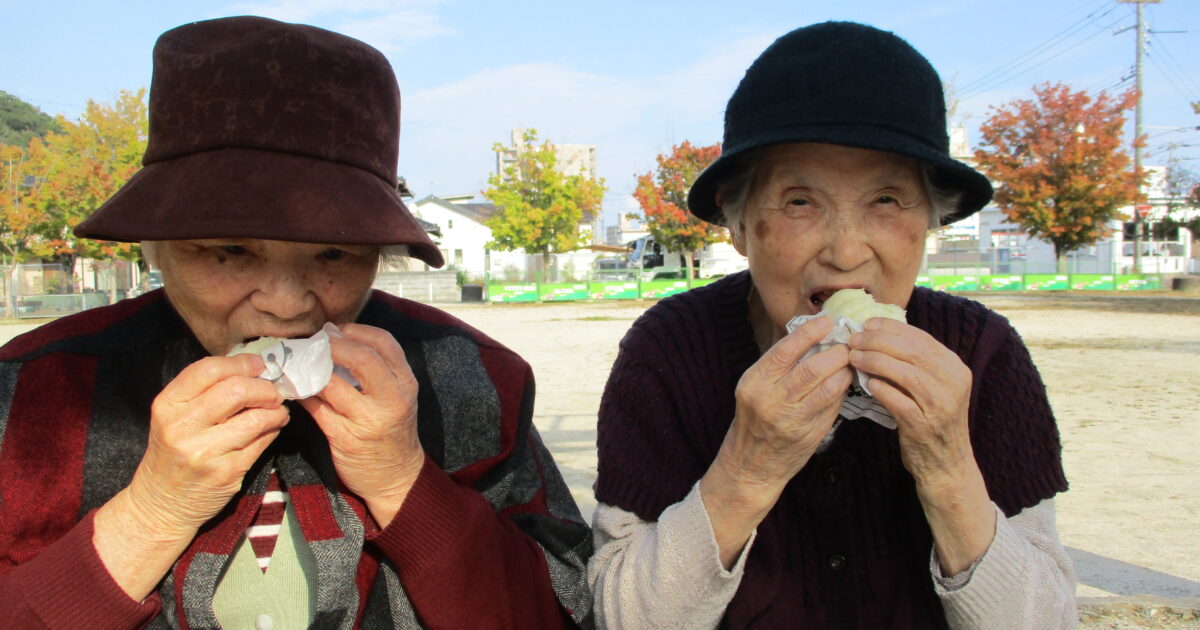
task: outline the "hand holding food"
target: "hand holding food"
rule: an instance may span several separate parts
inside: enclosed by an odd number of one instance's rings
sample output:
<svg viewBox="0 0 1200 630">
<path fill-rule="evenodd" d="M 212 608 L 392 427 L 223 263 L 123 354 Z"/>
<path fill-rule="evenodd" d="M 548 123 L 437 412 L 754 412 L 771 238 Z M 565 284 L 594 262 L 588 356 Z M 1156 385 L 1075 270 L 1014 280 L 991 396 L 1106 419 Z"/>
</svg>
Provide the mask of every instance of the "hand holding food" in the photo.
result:
<svg viewBox="0 0 1200 630">
<path fill-rule="evenodd" d="M 339 328 L 343 336 L 331 338 L 333 361 L 350 367 L 353 376 L 361 385 L 361 390 L 340 375 L 335 376 L 318 395 L 299 401 L 316 421 L 328 439 L 335 467 L 339 477 L 348 489 L 364 500 L 378 524 L 384 528 L 399 509 L 422 468 L 425 456 L 417 433 L 417 382 L 402 349 L 391 334 L 379 328 L 358 324 L 345 324 Z"/>
</svg>

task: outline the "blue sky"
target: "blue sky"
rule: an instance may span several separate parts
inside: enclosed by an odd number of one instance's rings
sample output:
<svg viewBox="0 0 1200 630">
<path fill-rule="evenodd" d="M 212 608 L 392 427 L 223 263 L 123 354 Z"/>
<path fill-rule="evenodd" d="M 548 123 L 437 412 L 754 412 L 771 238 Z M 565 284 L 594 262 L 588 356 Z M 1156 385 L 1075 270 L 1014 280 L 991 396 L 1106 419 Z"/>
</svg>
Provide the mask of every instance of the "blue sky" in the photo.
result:
<svg viewBox="0 0 1200 630">
<path fill-rule="evenodd" d="M 633 210 L 634 173 L 653 169 L 655 156 L 684 140 L 705 144 L 720 141 L 723 106 L 749 63 L 775 38 L 792 28 L 829 19 L 859 20 L 898 33 L 928 57 L 944 78 L 964 94 L 956 112 L 969 128 L 972 146 L 990 106 L 1029 96 L 1034 83 L 1062 80 L 1077 89 L 1095 90 L 1120 84 L 1134 64 L 1134 31 L 1112 32 L 1135 24 L 1134 7 L 1111 0 L 844 0 L 837 2 L 751 0 L 668 2 L 612 0 L 606 2 L 422 0 L 264 0 L 256 2 L 130 0 L 122 2 L 0 0 L 0 87 L 49 113 L 77 117 L 89 99 L 111 103 L 118 91 L 149 85 L 151 48 L 159 33 L 185 22 L 229 15 L 253 14 L 316 25 L 357 37 L 384 51 L 396 70 L 404 100 L 399 170 L 417 196 L 479 193 L 495 165 L 492 143 L 506 142 L 513 127 L 533 128 L 557 143 L 597 144 L 599 169 L 609 188 L 605 215 Z M 1163 0 L 1144 9 L 1153 33 L 1145 68 L 1144 130 L 1151 136 L 1147 164 L 1165 163 L 1172 142 L 1184 166 L 1200 172 L 1200 120 L 1189 104 L 1200 101 L 1200 1 Z"/>
</svg>

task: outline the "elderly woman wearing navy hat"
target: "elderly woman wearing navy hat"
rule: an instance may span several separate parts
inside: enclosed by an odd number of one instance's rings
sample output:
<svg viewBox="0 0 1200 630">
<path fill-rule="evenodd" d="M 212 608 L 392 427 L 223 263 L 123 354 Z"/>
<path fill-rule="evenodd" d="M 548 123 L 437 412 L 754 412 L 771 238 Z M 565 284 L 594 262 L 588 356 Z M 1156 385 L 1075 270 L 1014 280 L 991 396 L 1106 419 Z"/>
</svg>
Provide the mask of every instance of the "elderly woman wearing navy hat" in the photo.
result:
<svg viewBox="0 0 1200 630">
<path fill-rule="evenodd" d="M 359 41 L 320 29 L 249 16 L 188 24 L 163 34 L 155 47 L 148 146 L 142 171 L 75 231 L 84 237 L 143 242 L 162 270 L 165 289 L 48 324 L 0 348 L 0 628 L 561 628 L 589 620 L 584 568 L 592 544 L 589 532 L 531 422 L 534 390 L 530 368 L 519 356 L 444 312 L 371 290 L 381 255 L 405 254 L 439 267 L 443 257 L 398 198 L 396 175 L 400 98 L 393 71 L 381 53 Z M 235 345 L 259 337 L 302 338 L 329 334 L 326 368 L 313 396 L 279 388 L 259 354 L 226 355 Z"/>
<path fill-rule="evenodd" d="M 852 23 L 824 23 L 796 30 L 775 41 L 750 67 L 727 106 L 723 155 L 699 177 L 689 194 L 689 209 L 700 218 L 729 226 L 735 247 L 748 258 L 749 271 L 658 303 L 625 336 L 600 407 L 595 554 L 588 568 L 599 626 L 613 628 L 1061 628 L 1075 625 L 1073 571 L 1055 530 L 1053 496 L 1067 487 L 1061 464 L 1059 436 L 1040 377 L 1018 335 L 1003 318 L 973 301 L 914 287 L 928 230 L 968 216 L 989 202 L 992 188 L 982 175 L 949 157 L 944 104 L 939 76 L 919 53 L 893 34 Z M 827 341 L 836 323 L 822 313 L 824 302 L 841 289 L 864 289 L 875 301 L 907 308 L 906 321 L 871 317 L 856 329 L 838 319 L 848 336 Z M 866 375 L 867 393 L 852 387 L 857 374 Z"/>
</svg>

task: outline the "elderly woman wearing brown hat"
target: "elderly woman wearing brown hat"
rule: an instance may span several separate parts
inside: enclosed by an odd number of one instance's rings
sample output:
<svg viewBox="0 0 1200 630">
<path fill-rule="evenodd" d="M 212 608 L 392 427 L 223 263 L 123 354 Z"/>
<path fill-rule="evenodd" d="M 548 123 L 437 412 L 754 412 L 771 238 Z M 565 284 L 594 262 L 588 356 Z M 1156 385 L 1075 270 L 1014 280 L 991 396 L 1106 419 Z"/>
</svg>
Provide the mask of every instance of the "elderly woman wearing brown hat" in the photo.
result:
<svg viewBox="0 0 1200 630">
<path fill-rule="evenodd" d="M 16 339 L 0 353 L 0 628 L 560 628 L 588 620 L 590 603 L 583 577 L 591 536 L 531 421 L 534 390 L 530 367 L 516 354 L 443 312 L 371 290 L 381 253 L 399 251 L 438 267 L 442 256 L 403 205 L 395 189 L 400 97 L 391 67 L 380 53 L 361 42 L 321 29 L 243 16 L 188 24 L 163 34 L 155 48 L 148 147 L 141 172 L 76 230 L 83 237 L 145 242 L 163 271 L 164 290 L 56 321 Z M 311 337 L 324 327 L 334 373 L 317 394 L 286 402 L 259 354 L 226 356 L 235 345 L 259 337 Z"/>
<path fill-rule="evenodd" d="M 795 30 L 776 41 L 750 67 L 727 106 L 723 155 L 697 179 L 688 199 L 692 213 L 729 226 L 735 247 L 749 259 L 749 271 L 658 303 L 636 322 L 623 341 L 600 407 L 595 554 L 589 566 L 598 626 L 620 628 L 1053 628 L 1074 626 L 1073 570 L 1055 531 L 1052 497 L 1067 488 L 1060 460 L 1059 436 L 1040 378 L 1017 334 L 1004 319 L 973 301 L 914 287 L 928 230 L 968 216 L 987 204 L 992 190 L 984 176 L 950 158 L 939 77 L 922 56 L 893 34 L 852 23 L 825 23 Z M 907 308 L 906 320 L 821 316 L 830 297 L 842 289 L 861 289 L 878 302 Z"/>
</svg>

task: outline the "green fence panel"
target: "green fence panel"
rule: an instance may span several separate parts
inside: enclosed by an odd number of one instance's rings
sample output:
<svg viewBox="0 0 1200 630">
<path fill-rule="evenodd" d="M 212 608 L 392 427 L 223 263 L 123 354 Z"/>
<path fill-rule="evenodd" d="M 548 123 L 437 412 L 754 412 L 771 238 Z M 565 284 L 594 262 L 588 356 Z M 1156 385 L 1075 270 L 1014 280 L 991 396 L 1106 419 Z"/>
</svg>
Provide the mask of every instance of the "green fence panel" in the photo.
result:
<svg viewBox="0 0 1200 630">
<path fill-rule="evenodd" d="M 494 302 L 536 302 L 538 299 L 538 284 L 488 284 L 488 300 Z"/>
<path fill-rule="evenodd" d="M 1069 276 L 1061 274 L 1027 274 L 1025 277 L 1025 289 L 1031 291 L 1068 290 L 1070 287 Z"/>
<path fill-rule="evenodd" d="M 1141 275 L 1118 275 L 1116 279 L 1116 289 L 1120 291 L 1143 290 L 1156 290 L 1161 288 L 1161 277 L 1156 275 L 1143 276 Z"/>
<path fill-rule="evenodd" d="M 591 299 L 604 299 L 611 300 L 618 299 L 636 299 L 639 297 L 638 292 L 638 283 L 635 281 L 626 281 L 624 282 L 591 282 L 588 286 L 588 294 Z"/>
<path fill-rule="evenodd" d="M 688 284 L 686 280 L 653 280 L 641 282 L 641 297 L 651 299 L 664 298 L 688 290 Z"/>
<path fill-rule="evenodd" d="M 571 301 L 588 299 L 588 285 L 585 283 L 553 283 L 539 285 L 538 293 L 539 297 L 542 301 Z"/>
<path fill-rule="evenodd" d="M 1070 278 L 1070 284 L 1072 289 L 1077 290 L 1114 290 L 1116 287 L 1115 276 L 1111 274 L 1073 274 Z"/>
<path fill-rule="evenodd" d="M 915 286 L 928 288 L 932 288 L 932 284 L 930 276 L 926 275 L 919 275 L 916 280 Z"/>
<path fill-rule="evenodd" d="M 1020 291 L 1024 289 L 1024 279 L 1022 275 L 1000 274 L 980 275 L 978 283 L 980 291 Z"/>
<path fill-rule="evenodd" d="M 932 289 L 943 291 L 977 291 L 979 287 L 978 275 L 939 275 L 937 276 L 932 276 Z"/>
</svg>

